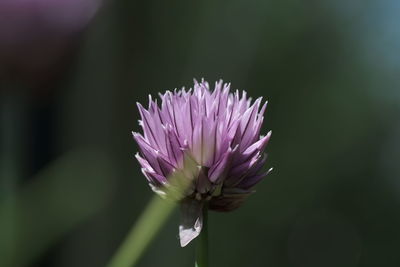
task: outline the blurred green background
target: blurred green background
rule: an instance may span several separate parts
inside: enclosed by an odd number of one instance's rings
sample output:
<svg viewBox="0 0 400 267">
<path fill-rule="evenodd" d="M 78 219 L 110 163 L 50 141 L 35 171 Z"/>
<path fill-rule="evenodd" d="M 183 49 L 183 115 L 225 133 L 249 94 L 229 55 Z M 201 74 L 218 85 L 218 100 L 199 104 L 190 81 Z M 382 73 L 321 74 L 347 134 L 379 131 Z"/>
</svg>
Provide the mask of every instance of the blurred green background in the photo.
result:
<svg viewBox="0 0 400 267">
<path fill-rule="evenodd" d="M 54 15 L 54 9 L 43 9 L 40 14 L 26 12 L 6 13 L 15 21 L 0 28 L 0 106 L 0 266 L 104 266 L 110 258 L 153 195 L 134 157 L 137 149 L 130 132 L 139 130 L 136 102 L 147 103 L 147 95 L 184 86 L 191 87 L 193 78 L 204 78 L 212 84 L 220 78 L 232 83 L 232 87 L 245 90 L 253 97 L 264 96 L 269 102 L 263 132 L 273 129 L 272 139 L 267 149 L 269 156 L 266 168 L 273 166 L 275 170 L 257 186 L 257 191 L 237 212 L 210 214 L 210 266 L 338 267 L 365 266 L 400 266 L 400 18 L 400 1 L 298 1 L 241 0 L 223 1 L 153 1 L 115 0 L 87 9 L 71 8 L 65 16 Z M 144 255 L 138 266 L 193 266 L 194 245 L 181 249 L 178 240 L 179 213 L 175 212 Z M 88 14 L 77 29 L 65 22 L 83 10 Z M 53 27 L 52 20 L 63 19 L 62 27 Z M 81 0 L 74 3 L 85 5 L 96 0 Z"/>
</svg>

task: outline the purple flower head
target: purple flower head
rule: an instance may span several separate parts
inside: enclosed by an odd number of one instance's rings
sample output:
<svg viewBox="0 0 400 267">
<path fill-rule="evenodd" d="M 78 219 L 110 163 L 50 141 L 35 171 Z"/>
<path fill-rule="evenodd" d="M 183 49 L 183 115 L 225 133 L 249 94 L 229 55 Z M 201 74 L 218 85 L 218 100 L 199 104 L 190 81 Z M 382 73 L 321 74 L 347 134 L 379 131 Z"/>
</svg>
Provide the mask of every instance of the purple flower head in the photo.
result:
<svg viewBox="0 0 400 267">
<path fill-rule="evenodd" d="M 136 156 L 152 189 L 162 196 L 167 196 L 167 189 L 177 185 L 170 180 L 175 174 L 190 182 L 180 199 L 182 214 L 182 219 L 180 227 L 180 235 L 181 245 L 185 246 L 200 233 L 202 226 L 202 206 L 207 205 L 209 209 L 219 211 L 230 211 L 236 209 L 253 190 L 253 186 L 266 176 L 271 169 L 266 172 L 261 171 L 266 159 L 264 150 L 271 136 L 271 131 L 264 136 L 260 136 L 260 131 L 267 103 L 262 104 L 262 98 L 258 98 L 252 103 L 251 98 L 247 98 L 245 90 L 240 96 L 238 89 L 235 93 L 230 93 L 230 84 L 223 84 L 222 80 L 215 83 L 215 89 L 211 91 L 207 82 L 202 80 L 201 84 L 196 81 L 193 90 L 182 90 L 160 94 L 161 102 L 160 106 L 150 96 L 148 110 L 138 103 L 141 119 L 138 123 L 142 126 L 144 134 L 133 133 L 134 138 L 139 145 L 140 151 Z"/>
</svg>

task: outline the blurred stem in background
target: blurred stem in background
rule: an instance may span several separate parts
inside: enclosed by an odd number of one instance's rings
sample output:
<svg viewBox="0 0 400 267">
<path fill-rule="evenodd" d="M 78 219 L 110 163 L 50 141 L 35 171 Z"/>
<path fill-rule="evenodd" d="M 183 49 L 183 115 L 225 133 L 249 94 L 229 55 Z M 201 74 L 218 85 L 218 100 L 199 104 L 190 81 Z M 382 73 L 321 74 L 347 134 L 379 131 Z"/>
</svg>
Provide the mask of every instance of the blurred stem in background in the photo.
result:
<svg viewBox="0 0 400 267">
<path fill-rule="evenodd" d="M 155 195 L 135 225 L 127 236 L 125 240 L 112 259 L 107 267 L 130 267 L 135 265 L 138 261 L 148 246 L 157 234 L 172 212 L 176 205 L 172 201 L 163 199 Z M 198 238 L 196 246 L 196 256 L 195 267 L 208 267 L 208 208 L 206 205 L 203 210 L 203 226 L 202 231 Z"/>
<path fill-rule="evenodd" d="M 203 212 L 203 224 L 201 232 L 196 241 L 196 256 L 195 267 L 208 267 L 208 209 L 207 205 L 204 205 Z"/>
<path fill-rule="evenodd" d="M 23 110 L 24 104 L 18 93 L 12 94 L 3 93 L 1 95 L 0 116 L 0 127 L 1 131 L 0 136 L 1 137 L 0 144 L 0 178 L 0 195 L 3 196 L 11 193 L 15 191 L 22 167 L 17 165 L 21 162 L 22 132 L 22 126 L 24 122 Z"/>
<path fill-rule="evenodd" d="M 7 198 L 8 202 L 2 208 L 7 211 L 8 215 L 6 218 L 2 218 L 2 224 L 9 230 L 2 232 L 1 239 L 10 241 L 4 247 L 0 241 L 0 258 L 3 258 L 16 248 L 15 242 L 17 233 L 16 228 L 16 200 L 14 196 L 16 190 L 21 176 L 22 170 L 24 169 L 23 162 L 24 162 L 22 152 L 24 146 L 23 142 L 22 133 L 24 133 L 23 127 L 25 123 L 24 109 L 25 99 L 19 92 L 16 88 L 2 88 L 0 100 L 0 202 Z M 9 94 L 4 89 L 9 89 Z"/>
<path fill-rule="evenodd" d="M 102 210 L 108 202 L 112 190 L 114 171 L 107 156 L 99 150 L 88 149 L 70 152 L 63 156 L 47 167 L 20 189 L 11 194 L 0 199 L 0 266 L 25 266 L 33 262 L 52 245 L 77 225 Z M 10 232 L 15 233 L 10 236 Z"/>
<path fill-rule="evenodd" d="M 198 170 L 196 164 L 189 157 L 184 159 L 184 169 L 172 173 L 168 178 L 169 181 L 167 185 L 156 190 L 162 197 L 155 195 L 146 208 L 139 219 L 125 239 L 123 243 L 117 251 L 109 263 L 108 267 L 127 267 L 134 266 L 138 261 L 150 243 L 154 238 L 166 221 L 178 203 L 185 197 L 187 189 L 193 184 L 193 180 L 188 178 L 187 173 L 193 173 Z"/>
<path fill-rule="evenodd" d="M 138 261 L 145 250 L 157 234 L 172 212 L 175 206 L 176 206 L 174 202 L 165 200 L 156 195 L 153 198 L 129 234 L 110 262 L 109 267 L 127 267 L 134 266 Z"/>
</svg>

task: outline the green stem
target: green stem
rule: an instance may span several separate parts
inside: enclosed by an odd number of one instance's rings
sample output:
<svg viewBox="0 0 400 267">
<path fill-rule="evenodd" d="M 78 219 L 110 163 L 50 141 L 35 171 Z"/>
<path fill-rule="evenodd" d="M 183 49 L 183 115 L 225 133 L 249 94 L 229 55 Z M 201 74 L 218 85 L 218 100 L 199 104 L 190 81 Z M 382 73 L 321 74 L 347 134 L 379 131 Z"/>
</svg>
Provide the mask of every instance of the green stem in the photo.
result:
<svg viewBox="0 0 400 267">
<path fill-rule="evenodd" d="M 208 267 L 208 208 L 206 204 L 203 209 L 203 224 L 201 232 L 196 241 L 196 256 L 195 267 Z"/>
<path fill-rule="evenodd" d="M 128 235 L 123 243 L 109 263 L 108 267 L 130 267 L 135 265 L 138 261 L 150 243 L 156 235 L 172 212 L 175 206 L 173 202 L 164 200 L 155 195 L 150 203 Z"/>
</svg>

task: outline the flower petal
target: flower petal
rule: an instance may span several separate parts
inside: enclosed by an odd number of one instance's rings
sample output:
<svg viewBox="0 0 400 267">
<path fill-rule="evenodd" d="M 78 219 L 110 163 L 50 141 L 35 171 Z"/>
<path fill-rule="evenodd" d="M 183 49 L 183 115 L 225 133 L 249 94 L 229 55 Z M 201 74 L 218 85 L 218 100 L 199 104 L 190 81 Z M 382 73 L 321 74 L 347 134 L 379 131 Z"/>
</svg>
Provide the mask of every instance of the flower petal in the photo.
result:
<svg viewBox="0 0 400 267">
<path fill-rule="evenodd" d="M 233 153 L 234 152 L 230 149 L 229 151 L 224 154 L 217 164 L 216 164 L 209 170 L 209 174 L 208 175 L 211 182 L 216 183 L 217 183 L 225 179 L 227 173 L 230 167 Z"/>
<path fill-rule="evenodd" d="M 247 190 L 251 188 L 259 182 L 271 172 L 273 168 L 271 168 L 266 172 L 261 174 L 255 175 L 251 177 L 246 177 L 246 179 L 244 179 L 236 186 L 239 188 L 241 188 Z"/>
</svg>

